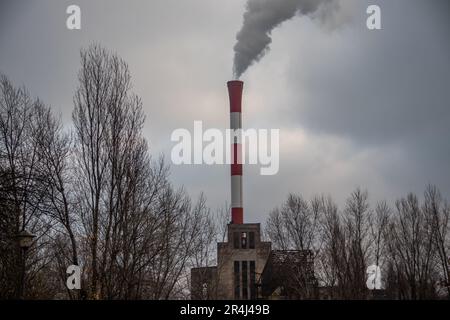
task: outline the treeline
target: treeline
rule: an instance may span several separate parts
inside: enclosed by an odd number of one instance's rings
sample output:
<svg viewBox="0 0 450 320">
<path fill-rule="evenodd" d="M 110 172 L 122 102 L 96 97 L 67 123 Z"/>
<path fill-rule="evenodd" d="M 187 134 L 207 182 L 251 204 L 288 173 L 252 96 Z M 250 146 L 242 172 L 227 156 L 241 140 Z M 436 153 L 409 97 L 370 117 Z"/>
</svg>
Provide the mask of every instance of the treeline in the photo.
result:
<svg viewBox="0 0 450 320">
<path fill-rule="evenodd" d="M 194 202 L 183 189 L 172 186 L 169 177 L 169 168 L 163 158 L 153 159 L 142 133 L 145 118 L 140 98 L 132 93 L 130 73 L 126 63 L 114 53 L 95 45 L 81 51 L 81 66 L 73 102 L 72 125 L 64 126 L 44 103 L 31 97 L 24 87 L 16 87 L 4 76 L 0 76 L 0 299 L 189 299 L 189 268 L 214 265 L 216 241 L 225 241 L 229 212 L 226 208 L 213 215 L 202 195 Z M 387 296 L 393 299 L 431 299 L 450 295 L 449 244 L 449 225 L 450 207 L 434 186 L 426 188 L 422 203 L 412 193 L 398 200 L 392 208 L 385 201 L 370 207 L 367 193 L 357 189 L 351 195 L 341 211 L 330 197 L 318 196 L 308 201 L 297 195 L 290 195 L 282 206 L 272 211 L 265 225 L 265 234 L 275 249 L 310 250 L 313 254 L 317 284 L 322 294 L 335 299 L 367 299 L 367 267 L 375 264 L 381 266 L 383 286 Z M 291 284 L 297 298 L 311 298 L 316 292 L 300 267 L 297 281 Z M 81 266 L 81 290 L 68 290 L 66 268 L 71 265 Z M 36 236 L 31 247 L 25 251 L 19 246 L 18 235 L 25 230 Z"/>
<path fill-rule="evenodd" d="M 450 208 L 448 202 L 444 200 L 436 187 L 427 186 L 422 202 L 413 193 L 396 201 L 392 208 L 384 200 L 371 207 L 368 200 L 368 193 L 358 188 L 348 198 L 344 208 L 340 211 L 331 197 L 317 196 L 308 201 L 298 195 L 290 194 L 282 206 L 272 211 L 266 224 L 265 231 L 274 248 L 281 249 L 309 250 L 313 253 L 316 284 L 306 281 L 301 267 L 297 276 L 289 278 L 291 282 L 289 286 L 292 296 L 303 298 L 325 297 L 333 299 L 368 299 L 371 293 L 367 287 L 367 268 L 372 265 L 378 265 L 381 269 L 382 296 L 389 299 L 427 299 L 450 298 L 450 241 L 449 228 Z M 310 286 L 317 285 L 319 292 Z"/>
<path fill-rule="evenodd" d="M 81 66 L 78 76 L 79 83 L 74 95 L 73 126 L 64 126 L 41 101 L 32 98 L 25 88 L 17 88 L 3 75 L 0 82 L 0 298 L 51 299 L 63 298 L 80 299 L 175 299 L 189 297 L 188 278 L 190 268 L 205 264 L 216 235 L 214 221 L 202 195 L 197 201 L 192 201 L 183 188 L 176 188 L 170 183 L 168 167 L 162 158 L 155 160 L 150 157 L 148 146 L 142 135 L 144 118 L 141 99 L 131 92 L 131 77 L 126 63 L 116 55 L 94 44 L 86 50 L 81 51 Z M 81 265 L 82 290 L 68 290 L 66 286 L 66 268 L 71 265 Z M 32 246 L 25 252 L 19 247 L 17 235 L 24 230 L 35 235 Z"/>
</svg>

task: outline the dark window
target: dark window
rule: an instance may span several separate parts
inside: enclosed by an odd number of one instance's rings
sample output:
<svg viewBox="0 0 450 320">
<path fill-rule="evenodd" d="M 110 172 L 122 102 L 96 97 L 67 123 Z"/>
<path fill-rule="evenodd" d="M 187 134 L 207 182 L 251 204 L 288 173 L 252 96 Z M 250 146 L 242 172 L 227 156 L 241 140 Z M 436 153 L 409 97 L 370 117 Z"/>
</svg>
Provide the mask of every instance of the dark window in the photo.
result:
<svg viewBox="0 0 450 320">
<path fill-rule="evenodd" d="M 235 299 L 240 299 L 240 265 L 239 267 L 240 262 L 238 261 L 234 261 L 234 293 Z"/>
<path fill-rule="evenodd" d="M 255 234 L 254 232 L 250 232 L 249 235 L 249 247 L 250 249 L 254 249 L 255 247 Z"/>
<path fill-rule="evenodd" d="M 233 245 L 235 249 L 239 249 L 240 247 L 239 248 L 239 243 L 240 239 L 239 238 L 239 234 L 238 232 L 234 232 L 233 235 Z"/>
<path fill-rule="evenodd" d="M 255 298 L 256 300 L 256 293 L 255 280 L 256 276 L 255 269 L 255 261 L 250 261 L 250 299 L 254 300 Z"/>
<path fill-rule="evenodd" d="M 248 278 L 247 274 L 248 270 L 247 265 L 247 261 L 242 261 L 242 295 L 243 299 L 248 299 Z"/>
<path fill-rule="evenodd" d="M 245 232 L 241 233 L 241 247 L 242 249 L 246 249 L 247 247 L 247 234 L 248 233 Z"/>
<path fill-rule="evenodd" d="M 208 285 L 207 283 L 203 283 L 202 288 L 202 298 L 203 300 L 207 300 L 208 298 Z"/>
</svg>

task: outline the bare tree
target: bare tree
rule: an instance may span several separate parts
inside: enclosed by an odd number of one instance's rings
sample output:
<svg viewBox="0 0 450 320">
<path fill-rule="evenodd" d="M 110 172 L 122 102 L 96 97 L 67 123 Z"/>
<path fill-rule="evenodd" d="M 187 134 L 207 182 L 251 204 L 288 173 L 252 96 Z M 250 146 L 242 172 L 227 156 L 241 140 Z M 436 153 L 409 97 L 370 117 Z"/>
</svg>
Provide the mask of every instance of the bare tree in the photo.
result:
<svg viewBox="0 0 450 320">
<path fill-rule="evenodd" d="M 230 218 L 231 206 L 227 203 L 224 204 L 224 205 L 217 210 L 215 217 L 215 225 L 217 240 L 219 242 L 225 242 L 227 239 L 228 225 L 231 221 Z"/>
<path fill-rule="evenodd" d="M 447 289 L 447 298 L 450 299 L 450 268 L 449 263 L 450 255 L 449 251 L 450 241 L 449 233 L 450 221 L 450 208 L 447 202 L 444 201 L 439 191 L 435 186 L 429 185 L 426 189 L 424 197 L 423 211 L 429 225 L 432 238 L 433 238 L 439 266 L 440 266 L 440 286 Z"/>
<path fill-rule="evenodd" d="M 6 264 L 8 271 L 6 275 L 7 280 L 1 291 L 6 297 L 53 298 L 61 283 L 45 279 L 54 277 L 52 266 L 55 256 L 55 240 L 61 232 L 67 234 L 66 226 L 71 224 L 64 222 L 68 212 L 64 207 L 64 201 L 61 201 L 62 187 L 65 183 L 67 148 L 59 123 L 50 113 L 50 109 L 37 99 L 31 99 L 25 88 L 15 88 L 3 75 L 1 79 L 0 110 L 0 187 L 1 201 L 0 210 L 2 230 L 1 237 L 4 241 L 5 253 L 2 257 L 1 265 Z M 32 247 L 25 252 L 18 247 L 17 235 L 20 230 L 27 230 L 37 236 Z M 69 260 L 75 256 L 71 253 Z"/>
<path fill-rule="evenodd" d="M 329 196 L 328 198 L 322 200 L 323 219 L 322 222 L 321 237 L 323 245 L 319 253 L 318 266 L 319 282 L 320 285 L 324 287 L 324 294 L 331 298 L 338 298 L 343 299 L 347 294 L 347 286 L 350 286 L 347 275 L 349 270 L 348 259 L 348 254 L 346 249 L 347 241 L 344 228 L 336 205 Z"/>
<path fill-rule="evenodd" d="M 48 230 L 48 224 L 40 207 L 41 201 L 46 191 L 42 183 L 43 176 L 39 170 L 41 160 L 37 151 L 37 145 L 33 143 L 32 126 L 36 121 L 36 111 L 42 103 L 32 99 L 24 88 L 15 88 L 3 74 L 0 78 L 0 171 L 1 175 L 0 192 L 2 199 L 2 204 L 0 209 L 2 228 L 5 232 L 2 236 L 2 241 L 5 246 L 5 257 L 2 261 L 2 269 L 7 272 L 2 293 L 7 297 L 18 297 L 23 295 L 23 289 L 33 276 L 32 272 L 40 270 L 41 264 L 30 264 L 38 249 L 36 246 L 27 252 L 27 256 L 19 248 L 16 236 L 23 230 L 39 235 L 36 241 L 36 245 L 41 245 L 40 240 Z"/>
<path fill-rule="evenodd" d="M 386 234 L 389 224 L 391 214 L 391 210 L 386 202 L 387 201 L 381 201 L 376 205 L 375 212 L 375 218 L 370 225 L 373 252 L 372 256 L 376 265 L 381 267 L 383 265 L 386 255 Z"/>
<path fill-rule="evenodd" d="M 89 261 L 90 297 L 99 298 L 104 294 L 106 267 L 109 262 L 113 239 L 112 234 L 126 225 L 133 194 L 137 184 L 136 173 L 144 171 L 142 167 L 147 165 L 146 144 L 140 136 L 140 132 L 144 120 L 141 101 L 129 92 L 130 86 L 130 75 L 126 63 L 115 55 L 93 44 L 88 50 L 81 52 L 81 70 L 79 74 L 79 87 L 74 97 L 75 106 L 73 117 L 75 127 L 77 178 L 76 187 L 78 198 L 81 200 L 77 209 L 81 214 L 81 219 L 90 249 Z M 121 230 L 124 237 L 128 237 L 127 230 Z"/>
<path fill-rule="evenodd" d="M 53 248 L 53 254 L 58 262 L 57 273 L 60 277 L 61 283 L 65 283 L 66 275 L 65 271 L 68 265 L 79 265 L 78 246 L 75 231 L 77 223 L 73 207 L 76 200 L 73 193 L 72 182 L 72 177 L 73 169 L 70 165 L 71 140 L 69 134 L 63 131 L 60 121 L 52 115 L 50 109 L 40 104 L 36 109 L 36 121 L 32 127 L 33 142 L 37 147 L 37 154 L 41 160 L 41 164 L 39 168 L 40 174 L 43 178 L 41 182 L 46 191 L 41 203 L 41 209 L 51 221 L 58 224 L 52 226 L 52 230 L 49 230 L 52 238 L 50 241 Z M 72 299 L 78 296 L 73 292 L 67 289 L 67 293 Z"/>
<path fill-rule="evenodd" d="M 347 298 L 353 298 L 360 299 L 365 298 L 367 293 L 366 282 L 366 270 L 370 252 L 370 248 L 369 229 L 372 223 L 371 218 L 372 213 L 369 208 L 368 197 L 368 193 L 357 188 L 347 200 L 346 206 L 344 210 L 344 222 L 347 240 L 346 250 L 348 259 L 347 264 L 348 268 L 346 278 L 352 284 L 348 286 L 349 291 Z"/>
<path fill-rule="evenodd" d="M 408 194 L 408 196 L 397 201 L 396 204 L 397 213 L 393 218 L 389 226 L 388 239 L 389 257 L 391 261 L 393 275 L 390 280 L 395 281 L 393 285 L 389 283 L 389 287 L 395 287 L 396 291 L 395 295 L 401 299 L 427 299 L 436 297 L 435 284 L 437 280 L 434 271 L 435 266 L 434 259 L 434 237 L 430 225 L 424 212 L 420 207 L 417 197 L 413 194 Z"/>
<path fill-rule="evenodd" d="M 315 296 L 315 287 L 316 281 L 311 266 L 319 251 L 321 244 L 319 236 L 320 234 L 320 222 L 323 212 L 322 208 L 324 197 L 315 197 L 308 204 L 301 196 L 290 194 L 285 202 L 280 209 L 277 208 L 272 211 L 266 223 L 265 231 L 267 236 L 272 242 L 275 249 L 286 250 L 296 250 L 297 252 L 286 253 L 290 256 L 285 260 L 292 266 L 286 266 L 291 274 L 290 278 L 286 280 L 285 289 L 296 297 L 311 298 Z"/>
<path fill-rule="evenodd" d="M 83 228 L 81 243 L 84 259 L 87 263 L 90 298 L 144 298 L 163 299 L 184 296 L 186 288 L 186 272 L 189 265 L 203 263 L 209 259 L 213 234 L 213 226 L 203 196 L 194 206 L 184 189 L 176 190 L 168 181 L 168 171 L 162 159 L 158 164 L 153 163 L 148 154 L 148 147 L 141 133 L 144 120 L 141 100 L 130 92 L 131 78 L 126 63 L 116 55 L 94 45 L 81 53 L 81 70 L 79 76 L 80 85 L 75 95 L 75 108 L 73 114 L 75 137 L 76 180 L 74 188 L 79 201 L 74 210 L 80 213 L 80 221 Z"/>
<path fill-rule="evenodd" d="M 266 223 L 265 231 L 270 240 L 272 241 L 275 248 L 285 250 L 291 249 L 302 250 L 310 250 L 315 251 L 317 244 L 317 237 L 321 212 L 319 206 L 318 199 L 313 199 L 310 204 L 299 195 L 290 194 L 281 209 L 276 208 L 271 213 Z"/>
</svg>

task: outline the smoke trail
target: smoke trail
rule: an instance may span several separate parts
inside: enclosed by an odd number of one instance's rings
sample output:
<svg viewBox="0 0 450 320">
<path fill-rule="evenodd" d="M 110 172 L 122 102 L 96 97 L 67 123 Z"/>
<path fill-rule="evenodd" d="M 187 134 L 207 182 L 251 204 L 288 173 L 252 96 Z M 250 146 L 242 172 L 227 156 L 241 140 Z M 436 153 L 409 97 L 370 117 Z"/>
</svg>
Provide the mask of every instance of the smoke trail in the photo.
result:
<svg viewBox="0 0 450 320">
<path fill-rule="evenodd" d="M 244 73 L 249 66 L 258 61 L 268 52 L 271 41 L 271 34 L 272 30 L 283 22 L 292 18 L 297 14 L 306 15 L 315 13 L 322 4 L 332 1 L 333 0 L 248 0 L 243 18 L 244 18 L 243 25 L 241 29 L 236 36 L 237 42 L 234 48 L 234 65 L 233 70 L 234 74 L 237 79 Z"/>
</svg>

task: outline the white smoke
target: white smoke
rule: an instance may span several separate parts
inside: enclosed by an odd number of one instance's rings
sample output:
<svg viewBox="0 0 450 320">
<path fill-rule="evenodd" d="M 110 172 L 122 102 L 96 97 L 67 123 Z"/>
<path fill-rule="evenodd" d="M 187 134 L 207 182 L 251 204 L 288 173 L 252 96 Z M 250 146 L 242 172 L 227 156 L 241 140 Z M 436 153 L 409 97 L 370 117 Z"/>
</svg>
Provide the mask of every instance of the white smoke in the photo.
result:
<svg viewBox="0 0 450 320">
<path fill-rule="evenodd" d="M 335 6 L 323 6 L 334 1 L 335 0 L 248 0 L 246 6 L 246 11 L 243 17 L 243 26 L 236 36 L 237 42 L 234 47 L 234 63 L 233 70 L 235 78 L 239 79 L 249 66 L 258 61 L 270 50 L 269 46 L 272 40 L 271 35 L 272 30 L 278 26 L 283 22 L 292 18 L 296 15 L 312 15 L 317 12 L 319 8 L 323 7 L 327 10 L 334 10 Z M 325 17 L 330 15 L 326 13 L 319 16 Z"/>
</svg>

